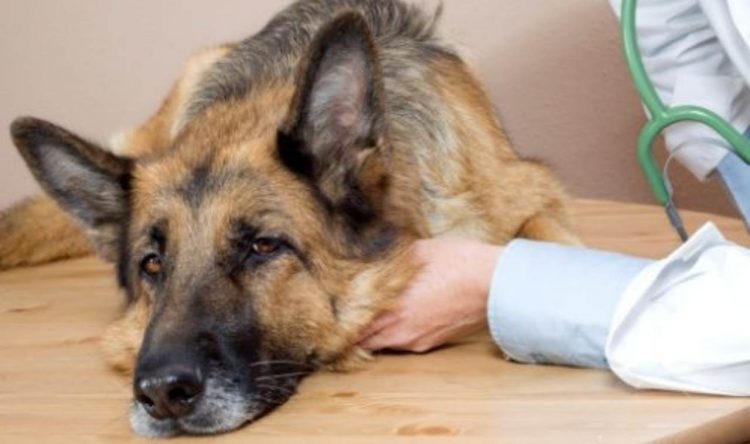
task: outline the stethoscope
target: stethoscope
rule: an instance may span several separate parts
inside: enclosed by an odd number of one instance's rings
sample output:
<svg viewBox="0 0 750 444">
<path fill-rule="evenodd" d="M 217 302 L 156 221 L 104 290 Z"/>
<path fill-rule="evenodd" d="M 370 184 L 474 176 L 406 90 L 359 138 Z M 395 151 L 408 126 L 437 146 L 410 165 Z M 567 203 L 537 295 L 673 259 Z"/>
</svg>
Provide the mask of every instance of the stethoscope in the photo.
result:
<svg viewBox="0 0 750 444">
<path fill-rule="evenodd" d="M 637 0 L 622 0 L 621 31 L 625 58 L 636 87 L 650 116 L 649 120 L 642 130 L 638 140 L 638 160 L 656 198 L 665 208 L 670 222 L 683 241 L 687 240 L 688 234 L 673 198 L 672 187 L 665 178 L 664 171 L 658 167 L 652 151 L 655 140 L 664 129 L 678 122 L 689 121 L 701 123 L 711 128 L 724 138 L 732 150 L 746 162 L 750 164 L 750 142 L 731 125 L 715 113 L 702 107 L 686 105 L 666 107 L 659 97 L 645 70 L 637 41 L 636 22 L 636 12 Z"/>
</svg>

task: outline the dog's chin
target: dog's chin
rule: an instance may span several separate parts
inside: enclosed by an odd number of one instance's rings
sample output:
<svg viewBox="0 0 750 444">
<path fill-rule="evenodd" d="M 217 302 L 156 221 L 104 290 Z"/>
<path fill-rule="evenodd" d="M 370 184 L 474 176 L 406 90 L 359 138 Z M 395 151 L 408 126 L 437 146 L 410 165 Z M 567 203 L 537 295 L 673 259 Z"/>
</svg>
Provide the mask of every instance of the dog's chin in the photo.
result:
<svg viewBox="0 0 750 444">
<path fill-rule="evenodd" d="M 229 410 L 205 415 L 198 415 L 194 414 L 184 418 L 159 420 L 152 417 L 139 405 L 134 405 L 131 410 L 130 417 L 131 427 L 136 434 L 148 438 L 166 438 L 183 434 L 200 435 L 218 434 L 234 430 L 251 421 L 262 414 L 265 409 L 260 404 L 256 410 L 236 411 Z"/>
<path fill-rule="evenodd" d="M 131 427 L 136 434 L 149 438 L 163 438 L 183 434 L 205 435 L 222 433 L 236 429 L 260 416 L 270 408 L 266 403 L 258 401 L 248 401 L 237 391 L 233 391 L 222 387 L 214 380 L 209 380 L 204 394 L 192 413 L 184 417 L 176 419 L 155 419 L 138 403 L 134 403 L 131 409 L 130 416 Z"/>
</svg>

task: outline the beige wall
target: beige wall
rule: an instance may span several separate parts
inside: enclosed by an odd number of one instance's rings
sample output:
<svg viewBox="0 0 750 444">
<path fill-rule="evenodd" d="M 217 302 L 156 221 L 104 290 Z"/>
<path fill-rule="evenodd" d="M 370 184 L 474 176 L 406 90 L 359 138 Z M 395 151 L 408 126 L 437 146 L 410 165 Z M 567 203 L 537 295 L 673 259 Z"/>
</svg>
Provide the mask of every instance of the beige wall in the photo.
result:
<svg viewBox="0 0 750 444">
<path fill-rule="evenodd" d="M 651 202 L 650 195 L 635 162 L 634 143 L 643 117 L 619 53 L 616 23 L 606 0 L 445 0 L 444 31 L 467 49 L 491 95 L 519 152 L 550 164 L 576 195 Z M 29 114 L 47 118 L 103 142 L 111 133 L 139 122 L 155 109 L 185 58 L 197 48 L 246 36 L 260 28 L 272 14 L 288 2 L 281 0 L 145 0 L 113 1 L 87 0 L 0 0 L 0 127 L 5 128 L 16 115 Z M 39 191 L 4 131 L 0 140 L 0 207 Z M 729 211 L 728 203 L 717 187 L 698 187 L 690 183 L 680 186 L 687 207 Z M 678 182 L 693 182 L 684 173 Z"/>
</svg>

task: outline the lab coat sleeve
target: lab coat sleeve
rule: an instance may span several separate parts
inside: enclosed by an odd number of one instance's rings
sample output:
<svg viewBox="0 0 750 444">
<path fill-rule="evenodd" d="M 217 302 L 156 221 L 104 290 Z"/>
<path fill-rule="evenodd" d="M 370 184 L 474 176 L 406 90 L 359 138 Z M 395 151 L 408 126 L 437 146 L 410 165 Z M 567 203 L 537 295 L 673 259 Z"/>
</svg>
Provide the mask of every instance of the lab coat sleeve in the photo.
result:
<svg viewBox="0 0 750 444">
<path fill-rule="evenodd" d="M 630 281 L 652 261 L 608 252 L 523 240 L 512 241 L 499 259 L 494 274 L 488 302 L 488 319 L 492 337 L 508 358 L 524 363 L 555 364 L 589 367 L 607 367 L 605 348 L 611 320 L 618 301 Z"/>
</svg>

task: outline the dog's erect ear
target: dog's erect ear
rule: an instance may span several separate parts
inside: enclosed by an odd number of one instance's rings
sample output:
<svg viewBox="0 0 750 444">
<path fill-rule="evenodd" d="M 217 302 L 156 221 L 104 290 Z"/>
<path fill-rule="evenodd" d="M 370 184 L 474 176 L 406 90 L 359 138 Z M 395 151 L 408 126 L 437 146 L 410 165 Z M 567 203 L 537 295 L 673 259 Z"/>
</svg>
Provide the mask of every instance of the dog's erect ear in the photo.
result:
<svg viewBox="0 0 750 444">
<path fill-rule="evenodd" d="M 371 32 L 363 16 L 355 12 L 348 12 L 337 17 L 321 30 L 314 41 L 307 59 L 303 60 L 297 82 L 297 88 L 288 119 L 279 135 L 279 154 L 284 164 L 297 173 L 309 177 L 315 181 L 322 193 L 335 206 L 352 204 L 355 200 L 365 212 L 361 196 L 351 196 L 352 189 L 369 196 L 381 185 L 384 168 L 383 147 L 384 130 L 381 76 L 377 53 Z"/>
<path fill-rule="evenodd" d="M 123 229 L 128 207 L 127 196 L 132 162 L 117 157 L 71 133 L 46 121 L 26 117 L 17 119 L 11 124 L 11 134 L 14 142 L 35 177 L 48 194 L 52 196 L 60 205 L 82 224 L 98 253 L 106 259 L 114 260 L 117 240 Z"/>
</svg>

